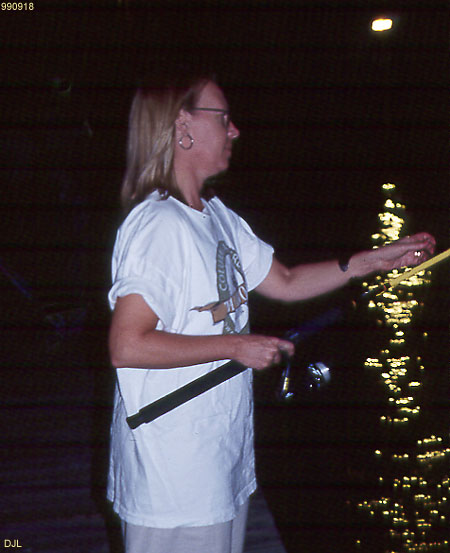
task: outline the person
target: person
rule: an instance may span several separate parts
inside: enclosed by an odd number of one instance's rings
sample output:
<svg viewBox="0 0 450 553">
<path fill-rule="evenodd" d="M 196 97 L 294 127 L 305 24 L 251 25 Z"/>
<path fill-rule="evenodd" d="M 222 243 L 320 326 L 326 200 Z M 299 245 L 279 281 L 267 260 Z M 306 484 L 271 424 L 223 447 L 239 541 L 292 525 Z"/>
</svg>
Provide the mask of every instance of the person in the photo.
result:
<svg viewBox="0 0 450 553">
<path fill-rule="evenodd" d="M 252 370 L 261 370 L 280 362 L 281 351 L 293 354 L 293 344 L 276 337 L 249 333 L 248 292 L 252 291 L 283 302 L 306 300 L 346 285 L 351 278 L 418 263 L 434 252 L 434 238 L 425 232 L 404 238 L 388 246 L 354 254 L 346 261 L 332 260 L 288 268 L 278 261 L 271 246 L 257 238 L 245 221 L 215 197 L 204 196 L 205 180 L 228 169 L 234 141 L 240 136 L 233 122 L 224 92 L 212 78 L 204 77 L 166 88 L 139 89 L 132 102 L 128 136 L 127 167 L 122 188 L 122 200 L 129 213 L 117 232 L 112 264 L 113 285 L 108 295 L 112 314 L 109 338 L 110 357 L 117 374 L 111 434 L 110 461 L 107 496 L 121 520 L 126 553 L 242 553 L 249 497 L 256 489 L 253 442 Z M 232 359 L 250 368 L 155 420 L 131 430 L 125 419 L 146 405 Z"/>
</svg>

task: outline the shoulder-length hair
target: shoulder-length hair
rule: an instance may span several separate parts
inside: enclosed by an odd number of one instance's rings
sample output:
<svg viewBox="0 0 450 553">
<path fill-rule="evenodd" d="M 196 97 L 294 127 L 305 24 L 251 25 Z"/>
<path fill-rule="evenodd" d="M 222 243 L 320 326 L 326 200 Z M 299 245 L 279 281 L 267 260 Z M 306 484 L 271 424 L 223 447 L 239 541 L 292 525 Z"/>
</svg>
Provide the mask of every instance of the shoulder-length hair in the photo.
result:
<svg viewBox="0 0 450 553">
<path fill-rule="evenodd" d="M 121 190 L 121 200 L 124 210 L 128 211 L 141 202 L 154 190 L 158 189 L 164 198 L 172 195 L 180 199 L 180 193 L 176 182 L 173 165 L 175 144 L 175 121 L 181 109 L 188 111 L 193 109 L 204 86 L 214 78 L 210 77 L 197 77 L 181 85 L 171 85 L 159 88 L 139 88 L 133 99 L 129 117 L 127 145 L 127 164 Z"/>
</svg>

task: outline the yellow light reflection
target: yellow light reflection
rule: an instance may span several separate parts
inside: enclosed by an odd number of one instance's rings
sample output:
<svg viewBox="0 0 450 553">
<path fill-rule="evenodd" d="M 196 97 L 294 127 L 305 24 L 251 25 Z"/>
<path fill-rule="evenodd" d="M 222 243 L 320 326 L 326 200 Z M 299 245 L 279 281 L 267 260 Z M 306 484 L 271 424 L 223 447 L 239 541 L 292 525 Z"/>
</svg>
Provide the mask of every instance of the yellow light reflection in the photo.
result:
<svg viewBox="0 0 450 553">
<path fill-rule="evenodd" d="M 450 499 L 448 468 L 450 464 L 450 447 L 448 438 L 434 435 L 419 438 L 402 450 L 401 445 L 416 426 L 422 415 L 421 398 L 425 365 L 420 355 L 411 356 L 408 352 L 416 350 L 418 336 L 426 339 L 426 332 L 417 333 L 410 330 L 411 324 L 423 305 L 419 295 L 431 280 L 429 271 L 423 271 L 414 275 L 410 280 L 401 282 L 396 288 L 385 292 L 370 302 L 368 308 L 387 332 L 386 345 L 378 352 L 367 358 L 363 366 L 379 377 L 379 383 L 386 392 L 386 408 L 379 420 L 386 434 L 388 445 L 374 451 L 375 457 L 380 464 L 384 463 L 388 473 L 377 476 L 377 480 L 382 488 L 390 491 L 389 496 L 359 502 L 357 508 L 376 521 L 380 518 L 390 540 L 390 547 L 385 553 L 449 552 L 448 528 L 450 517 L 449 511 Z M 382 188 L 385 198 L 383 211 L 379 216 L 380 229 L 371 236 L 375 247 L 379 247 L 405 235 L 404 205 L 393 198 L 397 186 L 388 182 Z M 374 279 L 373 283 L 365 283 L 365 288 L 369 290 L 379 286 L 382 277 Z M 405 270 L 392 271 L 391 277 L 400 277 Z M 361 547 L 363 539 L 358 539 L 356 543 Z"/>
</svg>

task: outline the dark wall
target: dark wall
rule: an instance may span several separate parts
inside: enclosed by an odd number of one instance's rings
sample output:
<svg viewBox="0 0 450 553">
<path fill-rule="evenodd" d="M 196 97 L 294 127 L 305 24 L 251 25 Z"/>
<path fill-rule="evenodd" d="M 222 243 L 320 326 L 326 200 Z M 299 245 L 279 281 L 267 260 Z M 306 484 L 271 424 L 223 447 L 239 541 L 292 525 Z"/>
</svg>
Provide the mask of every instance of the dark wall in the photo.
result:
<svg viewBox="0 0 450 553">
<path fill-rule="evenodd" d="M 395 29 L 389 34 L 374 37 L 369 28 L 372 17 L 381 11 L 374 5 L 357 2 L 181 2 L 123 2 L 36 3 L 33 11 L 2 14 L 1 40 L 3 72 L 1 91 L 0 177 L 2 181 L 0 232 L 0 260 L 26 280 L 40 300 L 67 299 L 73 301 L 99 299 L 108 285 L 109 259 L 115 229 L 120 218 L 117 195 L 123 170 L 127 113 L 132 91 L 143 72 L 151 76 L 180 61 L 214 69 L 226 90 L 240 134 L 229 173 L 217 182 L 218 193 L 234 208 L 246 216 L 260 235 L 275 245 L 286 262 L 332 255 L 336 250 L 367 246 L 381 204 L 380 187 L 383 182 L 396 182 L 408 204 L 411 232 L 425 228 L 435 233 L 446 248 L 448 203 L 447 161 L 448 97 L 448 39 L 444 4 L 397 3 Z M 3 272 L 1 288 L 22 294 Z"/>
</svg>

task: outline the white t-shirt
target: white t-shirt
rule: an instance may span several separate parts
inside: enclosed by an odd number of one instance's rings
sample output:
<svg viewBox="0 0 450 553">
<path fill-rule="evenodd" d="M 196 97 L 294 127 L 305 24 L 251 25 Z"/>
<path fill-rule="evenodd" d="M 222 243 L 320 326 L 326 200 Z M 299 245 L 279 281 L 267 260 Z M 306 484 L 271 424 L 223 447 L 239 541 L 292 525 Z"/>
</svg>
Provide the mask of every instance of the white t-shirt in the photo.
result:
<svg viewBox="0 0 450 553">
<path fill-rule="evenodd" d="M 157 419 L 134 430 L 129 429 L 125 419 L 150 403 L 223 364 L 223 361 L 165 370 L 125 368 L 117 369 L 117 381 L 112 425 L 108 495 L 116 511 L 123 520 L 136 525 L 165 528 L 209 525 L 231 520 L 239 507 L 256 488 L 253 445 L 253 417 L 252 372 L 247 370 Z M 113 285 L 108 297 L 112 310 L 117 297 L 135 293 L 140 294 L 159 318 L 157 329 L 179 334 L 202 335 L 248 332 L 248 292 L 262 282 L 268 273 L 272 262 L 273 249 L 255 236 L 248 225 L 217 198 L 205 203 L 201 213 L 172 198 L 160 199 L 158 192 L 153 192 L 146 200 L 133 209 L 118 231 L 112 262 Z"/>
</svg>

